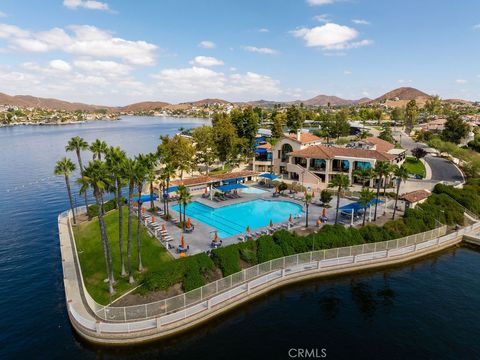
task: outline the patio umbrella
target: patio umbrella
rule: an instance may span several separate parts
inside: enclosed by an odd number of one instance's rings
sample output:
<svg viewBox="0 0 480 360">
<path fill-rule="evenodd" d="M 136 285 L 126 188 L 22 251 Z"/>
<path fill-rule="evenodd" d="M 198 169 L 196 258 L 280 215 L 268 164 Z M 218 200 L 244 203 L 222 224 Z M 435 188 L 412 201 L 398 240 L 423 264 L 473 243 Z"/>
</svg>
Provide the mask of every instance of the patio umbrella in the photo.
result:
<svg viewBox="0 0 480 360">
<path fill-rule="evenodd" d="M 322 211 L 322 217 L 326 217 L 326 208 L 324 207 Z"/>
<path fill-rule="evenodd" d="M 204 193 L 207 194 L 208 192 L 208 188 L 205 188 L 205 189 Z"/>
<path fill-rule="evenodd" d="M 152 223 L 155 222 L 155 218 L 156 217 L 152 216 Z"/>
<path fill-rule="evenodd" d="M 185 242 L 184 235 L 182 235 L 181 240 L 180 246 L 185 249 L 186 245 L 185 247 Z"/>
<path fill-rule="evenodd" d="M 186 257 L 186 253 L 185 252 L 181 252 L 180 255 L 180 257 Z"/>
<path fill-rule="evenodd" d="M 214 239 L 212 240 L 217 241 L 218 241 L 218 231 L 215 231 L 214 235 Z"/>
<path fill-rule="evenodd" d="M 321 222 L 320 219 L 317 219 L 316 221 L 316 225 L 319 226 L 320 226 Z"/>
<path fill-rule="evenodd" d="M 315 192 L 312 192 L 312 198 L 316 197 L 315 196 Z"/>
<path fill-rule="evenodd" d="M 192 224 L 191 226 L 191 220 L 192 219 L 188 218 L 186 226 L 187 228 L 191 228 Z"/>
<path fill-rule="evenodd" d="M 142 207 L 141 210 L 141 211 L 144 215 L 145 212 L 145 208 Z"/>
<path fill-rule="evenodd" d="M 250 231 L 250 226 L 248 225 L 246 229 L 247 233 L 250 234 L 251 230 Z"/>
<path fill-rule="evenodd" d="M 292 220 L 293 222 L 292 215 L 290 212 L 289 220 L 287 221 L 292 222 Z"/>
<path fill-rule="evenodd" d="M 273 222 L 271 218 L 270 221 L 269 226 L 272 227 L 273 227 Z"/>
<path fill-rule="evenodd" d="M 163 222 L 162 227 L 162 231 L 165 231 L 166 230 L 165 225 Z"/>
</svg>

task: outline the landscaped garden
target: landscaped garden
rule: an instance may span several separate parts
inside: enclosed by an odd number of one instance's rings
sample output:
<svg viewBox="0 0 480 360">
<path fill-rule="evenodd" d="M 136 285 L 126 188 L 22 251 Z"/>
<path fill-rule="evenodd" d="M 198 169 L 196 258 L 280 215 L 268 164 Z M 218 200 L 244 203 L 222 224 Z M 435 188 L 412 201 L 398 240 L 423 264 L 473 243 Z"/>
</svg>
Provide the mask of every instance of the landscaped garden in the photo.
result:
<svg viewBox="0 0 480 360">
<path fill-rule="evenodd" d="M 410 175 L 419 175 L 423 178 L 425 178 L 426 174 L 426 170 L 425 166 L 421 160 L 417 159 L 414 157 L 407 157 L 404 162 L 402 166 L 405 167 Z"/>
</svg>

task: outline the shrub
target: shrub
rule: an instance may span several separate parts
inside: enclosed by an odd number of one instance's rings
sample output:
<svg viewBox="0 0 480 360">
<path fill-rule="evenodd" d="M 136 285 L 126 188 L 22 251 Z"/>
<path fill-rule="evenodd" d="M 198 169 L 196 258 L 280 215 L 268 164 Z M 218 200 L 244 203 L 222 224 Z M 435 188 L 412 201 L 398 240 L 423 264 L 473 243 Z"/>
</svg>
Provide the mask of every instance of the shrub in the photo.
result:
<svg viewBox="0 0 480 360">
<path fill-rule="evenodd" d="M 105 213 L 117 208 L 116 203 L 116 199 L 112 199 L 105 202 L 104 201 L 103 208 Z M 98 208 L 96 204 L 91 204 L 93 205 L 89 205 L 88 210 L 88 214 L 90 218 L 98 216 Z"/>
<path fill-rule="evenodd" d="M 384 227 L 380 227 L 375 225 L 366 225 L 359 230 L 360 234 L 364 240 L 365 242 L 370 243 L 383 241 L 388 240 L 392 238 L 392 236 Z"/>
<path fill-rule="evenodd" d="M 265 235 L 260 237 L 257 241 L 257 257 L 259 263 L 265 262 L 276 258 L 283 257 L 284 255 L 280 246 L 274 242 L 273 237 L 268 235 Z"/>
<path fill-rule="evenodd" d="M 256 241 L 252 240 L 250 240 L 243 243 L 239 244 L 238 243 L 238 247 L 241 259 L 252 265 L 254 265 L 258 263 L 257 252 L 257 245 Z"/>
<path fill-rule="evenodd" d="M 212 257 L 215 264 L 220 268 L 222 272 L 224 277 L 240 271 L 241 270 L 239 262 L 240 257 L 237 245 L 232 245 L 223 247 L 212 250 Z"/>
</svg>

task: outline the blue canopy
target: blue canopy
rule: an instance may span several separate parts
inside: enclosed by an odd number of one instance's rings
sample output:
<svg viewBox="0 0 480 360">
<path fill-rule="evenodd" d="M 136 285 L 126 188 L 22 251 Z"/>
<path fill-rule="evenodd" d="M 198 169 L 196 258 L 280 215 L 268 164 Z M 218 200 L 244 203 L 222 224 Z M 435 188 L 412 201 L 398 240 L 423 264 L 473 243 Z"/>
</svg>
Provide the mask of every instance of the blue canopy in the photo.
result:
<svg viewBox="0 0 480 360">
<path fill-rule="evenodd" d="M 257 153 L 267 153 L 267 149 L 263 148 L 256 148 L 254 152 Z"/>
<path fill-rule="evenodd" d="M 171 186 L 173 187 L 169 187 L 167 190 L 168 193 L 175 192 L 178 190 L 178 186 Z"/>
<path fill-rule="evenodd" d="M 352 210 L 355 212 L 359 211 L 364 209 L 364 207 L 361 203 L 357 202 L 355 202 L 343 206 L 338 209 L 345 212 L 351 212 Z M 374 199 L 373 200 L 372 199 L 367 207 L 367 208 L 377 203 L 382 203 L 385 201 Z"/>
<path fill-rule="evenodd" d="M 259 177 L 261 177 L 266 178 L 270 180 L 274 180 L 278 178 L 278 176 L 268 173 L 263 173 L 265 174 L 260 174 Z"/>
<path fill-rule="evenodd" d="M 224 185 L 214 188 L 217 190 L 224 192 L 228 192 L 232 190 L 244 188 L 246 188 L 248 187 L 242 184 L 227 184 L 229 185 Z"/>
<path fill-rule="evenodd" d="M 226 179 L 222 181 L 224 183 L 222 184 L 226 184 L 237 183 L 239 181 L 241 181 L 245 179 L 241 177 L 237 177 L 239 178 Z"/>
<path fill-rule="evenodd" d="M 141 196 L 141 202 L 146 202 L 151 201 L 151 197 L 150 194 L 145 194 Z M 139 197 L 137 196 L 135 196 L 133 197 L 134 201 L 138 201 L 139 199 Z M 156 200 L 157 198 L 157 196 L 154 192 L 153 196 L 153 200 Z"/>
</svg>

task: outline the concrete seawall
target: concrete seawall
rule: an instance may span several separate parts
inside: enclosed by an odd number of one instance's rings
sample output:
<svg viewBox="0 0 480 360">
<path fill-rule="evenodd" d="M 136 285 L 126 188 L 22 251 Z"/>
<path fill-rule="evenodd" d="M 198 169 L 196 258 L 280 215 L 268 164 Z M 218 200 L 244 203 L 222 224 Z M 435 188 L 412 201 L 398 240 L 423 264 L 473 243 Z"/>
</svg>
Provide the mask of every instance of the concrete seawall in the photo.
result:
<svg viewBox="0 0 480 360">
<path fill-rule="evenodd" d="M 67 217 L 59 218 L 59 229 L 66 298 L 69 317 L 73 326 L 80 336 L 86 340 L 94 343 L 108 345 L 127 345 L 151 341 L 176 334 L 188 330 L 232 309 L 241 304 L 251 301 L 257 297 L 280 287 L 309 279 L 339 275 L 365 270 L 395 265 L 407 262 L 441 251 L 462 241 L 465 232 L 480 228 L 479 223 L 472 225 L 470 229 L 466 229 L 417 244 L 411 245 L 396 249 L 380 251 L 374 253 L 359 255 L 321 261 L 312 261 L 280 269 L 273 270 L 216 296 L 164 317 L 119 323 L 109 323 L 98 318 L 91 309 L 94 304 L 88 303 L 89 296 L 85 296 L 83 283 L 77 258 L 74 240 L 70 231 Z M 176 320 L 164 323 L 163 319 L 169 316 L 176 316 Z"/>
</svg>

